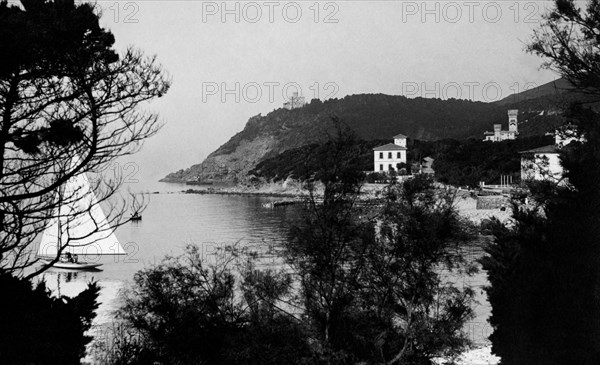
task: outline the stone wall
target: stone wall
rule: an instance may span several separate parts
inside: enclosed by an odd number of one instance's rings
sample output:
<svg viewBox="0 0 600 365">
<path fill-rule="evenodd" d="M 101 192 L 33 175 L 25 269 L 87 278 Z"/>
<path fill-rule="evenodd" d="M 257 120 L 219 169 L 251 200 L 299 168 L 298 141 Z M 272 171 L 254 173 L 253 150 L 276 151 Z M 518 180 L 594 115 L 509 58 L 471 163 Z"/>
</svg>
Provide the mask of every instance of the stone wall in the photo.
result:
<svg viewBox="0 0 600 365">
<path fill-rule="evenodd" d="M 476 209 L 480 210 L 489 209 L 498 209 L 503 206 L 508 207 L 509 205 L 509 199 L 503 196 L 499 195 L 491 195 L 489 196 L 478 196 L 477 199 Z"/>
</svg>

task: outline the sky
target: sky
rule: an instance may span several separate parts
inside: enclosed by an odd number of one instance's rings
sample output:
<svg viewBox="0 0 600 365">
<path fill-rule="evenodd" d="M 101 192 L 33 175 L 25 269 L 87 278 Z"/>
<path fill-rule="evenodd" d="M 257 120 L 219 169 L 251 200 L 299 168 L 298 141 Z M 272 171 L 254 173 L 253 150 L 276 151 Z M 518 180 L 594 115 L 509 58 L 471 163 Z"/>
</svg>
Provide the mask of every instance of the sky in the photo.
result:
<svg viewBox="0 0 600 365">
<path fill-rule="evenodd" d="M 135 178 L 144 181 L 155 181 L 170 173 L 199 162 L 243 128 L 250 117 L 259 114 L 265 115 L 280 106 L 295 90 L 308 99 L 324 99 L 362 93 L 380 93 L 413 97 L 459 98 L 480 101 L 493 101 L 556 79 L 554 72 L 540 69 L 542 59 L 525 52 L 526 44 L 551 4 L 547 1 L 293 1 L 209 1 L 189 0 L 100 1 L 96 2 L 102 11 L 101 25 L 115 34 L 117 50 L 122 51 L 131 46 L 141 49 L 148 56 L 155 55 L 173 80 L 168 94 L 144 107 L 159 114 L 164 126 L 158 134 L 147 141 L 140 152 L 121 161 L 122 165 L 136 164 Z"/>
</svg>

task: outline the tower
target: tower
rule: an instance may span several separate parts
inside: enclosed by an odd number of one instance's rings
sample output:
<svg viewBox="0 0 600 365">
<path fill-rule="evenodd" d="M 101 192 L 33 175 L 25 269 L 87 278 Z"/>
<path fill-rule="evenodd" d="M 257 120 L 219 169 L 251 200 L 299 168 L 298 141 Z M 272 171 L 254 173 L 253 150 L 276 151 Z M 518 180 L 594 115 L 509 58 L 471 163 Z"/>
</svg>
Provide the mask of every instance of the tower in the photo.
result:
<svg viewBox="0 0 600 365">
<path fill-rule="evenodd" d="M 501 124 L 494 124 L 494 141 L 500 141 L 501 139 Z"/>
<path fill-rule="evenodd" d="M 518 134 L 518 118 L 517 120 L 518 114 L 518 109 L 510 109 L 512 110 L 508 110 L 508 114 L 509 122 L 508 120 L 509 127 L 509 131 L 516 133 L 514 134 Z"/>
</svg>

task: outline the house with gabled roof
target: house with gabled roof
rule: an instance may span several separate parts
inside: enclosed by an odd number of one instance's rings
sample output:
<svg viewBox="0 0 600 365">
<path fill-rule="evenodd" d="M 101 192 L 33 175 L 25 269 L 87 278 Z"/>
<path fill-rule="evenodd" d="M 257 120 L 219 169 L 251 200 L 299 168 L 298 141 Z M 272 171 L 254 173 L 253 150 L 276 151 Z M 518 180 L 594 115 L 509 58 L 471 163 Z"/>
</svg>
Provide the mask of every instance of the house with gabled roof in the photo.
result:
<svg viewBox="0 0 600 365">
<path fill-rule="evenodd" d="M 577 133 L 577 129 L 571 125 L 565 125 L 555 130 L 555 144 L 544 146 L 520 152 L 521 156 L 521 180 L 549 180 L 559 182 L 563 179 L 564 171 L 560 161 L 560 150 L 567 147 L 572 141 L 585 142 L 585 138 Z"/>
<path fill-rule="evenodd" d="M 391 143 L 373 148 L 374 154 L 374 172 L 383 172 L 398 171 L 398 164 L 405 164 L 407 160 L 407 149 L 406 145 L 407 139 L 407 135 L 399 134 L 393 137 L 395 143 Z"/>
<path fill-rule="evenodd" d="M 557 181 L 561 179 L 563 172 L 559 157 L 559 148 L 555 145 L 548 145 L 520 152 L 521 156 L 521 178 L 523 181 L 528 180 L 550 180 Z"/>
</svg>

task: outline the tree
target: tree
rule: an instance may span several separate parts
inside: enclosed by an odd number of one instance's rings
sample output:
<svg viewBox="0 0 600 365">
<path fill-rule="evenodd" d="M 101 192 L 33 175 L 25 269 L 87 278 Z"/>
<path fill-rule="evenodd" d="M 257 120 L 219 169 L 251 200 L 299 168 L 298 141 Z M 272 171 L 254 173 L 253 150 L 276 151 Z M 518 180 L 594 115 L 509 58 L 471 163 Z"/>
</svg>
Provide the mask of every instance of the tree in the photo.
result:
<svg viewBox="0 0 600 365">
<path fill-rule="evenodd" d="M 473 238 L 473 232 L 452 206 L 452 196 L 436 192 L 430 179 L 421 175 L 398 185 L 393 177 L 384 198 L 374 204 L 361 200 L 360 194 L 363 178 L 355 162 L 361 154 L 355 147 L 353 135 L 345 129 L 340 129 L 328 159 L 321 159 L 321 170 L 314 175 L 325 186 L 322 200 L 314 196 L 313 185 L 309 183 L 309 198 L 302 221 L 291 229 L 285 257 L 299 281 L 299 305 L 306 317 L 305 321 L 315 339 L 312 363 L 335 364 L 371 363 L 394 364 L 426 364 L 435 356 L 454 355 L 469 343 L 462 326 L 473 316 L 471 306 L 473 294 L 469 287 L 462 290 L 444 282 L 439 269 L 470 268 L 465 261 L 461 247 Z"/>
<path fill-rule="evenodd" d="M 44 282 L 39 283 L 35 288 L 29 280 L 14 277 L 7 273 L 0 273 L 0 287 L 6 294 L 0 302 L 0 360 L 1 364 L 59 364 L 72 365 L 79 364 L 85 353 L 85 347 L 92 338 L 84 334 L 91 326 L 98 304 L 96 300 L 100 289 L 96 283 L 90 283 L 87 289 L 74 298 L 60 297 L 52 297 Z"/>
<path fill-rule="evenodd" d="M 600 43 L 597 38 L 600 31 L 600 23 L 599 19 L 600 11 L 597 0 L 589 0 L 585 9 L 579 8 L 574 0 L 555 0 L 555 8 L 544 16 L 542 26 L 534 32 L 533 40 L 528 46 L 528 51 L 544 58 L 544 67 L 555 71 L 574 85 L 577 91 L 589 94 L 595 98 L 600 97 L 600 60 L 597 56 L 600 52 Z"/>
<path fill-rule="evenodd" d="M 37 262 L 31 251 L 31 244 L 50 219 L 73 219 L 75 215 L 87 214 L 91 207 L 86 207 L 72 214 L 59 213 L 58 206 L 76 199 L 73 194 L 66 193 L 60 188 L 70 179 L 80 174 L 91 173 L 98 177 L 93 187 L 100 203 L 110 205 L 108 212 L 111 229 L 124 222 L 123 214 L 129 204 L 124 200 L 114 201 L 123 178 L 119 175 L 103 179 L 102 175 L 116 158 L 138 151 L 144 139 L 154 134 L 160 126 L 157 115 L 143 112 L 139 109 L 141 104 L 166 94 L 170 83 L 154 58 L 145 58 L 141 51 L 130 48 L 121 56 L 113 49 L 114 37 L 110 32 L 100 27 L 97 11 L 92 4 L 75 4 L 73 0 L 50 1 L 38 0 L 22 0 L 22 6 L 8 5 L 5 0 L 0 3 L 0 103 L 0 252 L 1 259 L 0 270 L 17 273 Z"/>
<path fill-rule="evenodd" d="M 488 227 L 495 238 L 482 262 L 488 273 L 490 287 L 486 289 L 493 309 L 490 322 L 495 330 L 491 337 L 494 352 L 501 356 L 503 364 L 518 364 L 532 362 L 540 364 L 556 364 L 570 362 L 581 364 L 592 364 L 600 362 L 600 300 L 596 294 L 600 288 L 600 275 L 598 271 L 600 249 L 597 244 L 600 234 L 597 227 L 600 220 L 600 195 L 595 188 L 600 178 L 600 154 L 598 150 L 600 139 L 599 116 L 592 111 L 576 107 L 568 111 L 569 121 L 585 134 L 586 143 L 573 142 L 561 151 L 561 163 L 565 171 L 562 185 L 550 180 L 530 185 L 534 207 L 526 207 L 515 200 L 513 211 L 514 226 L 506 227 L 496 220 Z"/>
<path fill-rule="evenodd" d="M 373 360 L 387 364 L 429 364 L 433 357 L 457 355 L 470 342 L 463 330 L 465 323 L 473 317 L 472 303 L 474 294 L 469 286 L 461 289 L 444 281 L 443 269 L 447 274 L 458 270 L 462 274 L 471 274 L 475 269 L 465 258 L 466 246 L 474 237 L 472 227 L 460 217 L 453 205 L 453 195 L 435 190 L 431 178 L 424 175 L 417 175 L 401 184 L 392 183 L 388 187 L 384 199 L 384 206 L 377 228 L 379 232 L 375 241 L 368 246 L 365 254 L 367 271 L 363 277 L 363 306 L 370 309 L 374 330 L 371 338 L 375 338 Z"/>
<path fill-rule="evenodd" d="M 136 273 L 134 286 L 123 295 L 124 303 L 119 312 L 125 326 L 139 337 L 132 345 L 131 337 L 117 337 L 116 347 L 126 345 L 135 351 L 123 351 L 124 347 L 110 350 L 120 356 L 108 357 L 106 364 L 144 364 L 156 362 L 167 364 L 297 364 L 310 352 L 303 328 L 295 318 L 285 313 L 281 308 L 281 301 L 289 295 L 290 277 L 280 272 L 269 270 L 263 272 L 255 270 L 252 265 L 239 267 L 234 255 L 215 260 L 212 264 L 205 263 L 212 258 L 203 257 L 200 247 L 189 246 L 181 257 L 168 257 L 159 264 Z"/>
<path fill-rule="evenodd" d="M 356 351 L 361 334 L 356 329 L 361 326 L 361 311 L 358 305 L 359 279 L 364 271 L 364 255 L 366 245 L 373 240 L 373 225 L 368 221 L 358 217 L 366 211 L 359 205 L 359 195 L 364 177 L 357 164 L 360 154 L 355 142 L 357 138 L 337 120 L 337 135 L 330 143 L 327 154 L 323 155 L 317 162 L 318 168 L 306 185 L 310 196 L 306 204 L 301 222 L 291 227 L 285 257 L 292 270 L 298 277 L 300 289 L 298 305 L 302 308 L 316 339 L 315 364 L 321 361 L 325 363 L 355 361 L 360 358 Z M 315 187 L 318 182 L 324 186 L 322 199 L 315 194 Z"/>
<path fill-rule="evenodd" d="M 567 121 L 577 138 L 560 152 L 560 161 L 565 172 L 561 184 L 548 181 L 530 185 L 534 206 L 524 206 L 515 201 L 512 226 L 507 227 L 494 220 L 488 228 L 495 238 L 482 262 L 491 284 L 486 290 L 492 307 L 490 322 L 495 330 L 491 337 L 494 352 L 500 356 L 503 364 L 561 364 L 565 363 L 594 364 L 600 362 L 600 276 L 598 269 L 600 263 L 599 232 L 600 216 L 600 194 L 596 186 L 600 180 L 600 115 L 577 104 L 564 112 Z M 586 10 L 578 9 L 572 0 L 556 0 L 555 9 L 547 15 L 541 29 L 535 32 L 529 51 L 545 58 L 545 66 L 555 70 L 583 92 L 591 95 L 594 102 L 600 95 L 600 43 L 597 36 L 600 32 L 600 9 L 598 1 L 589 1 Z"/>
<path fill-rule="evenodd" d="M 160 265 L 136 273 L 134 288 L 125 296 L 121 316 L 127 324 L 141 336 L 141 342 L 131 352 L 129 336 L 122 342 L 126 347 L 117 354 L 133 354 L 138 363 L 158 361 L 170 364 L 185 363 L 230 364 L 428 364 L 434 356 L 454 355 L 469 342 L 462 330 L 471 313 L 472 291 L 468 288 L 461 290 L 443 282 L 442 268 L 455 269 L 465 263 L 460 247 L 472 237 L 469 228 L 458 216 L 450 196 L 436 192 L 431 181 L 424 177 L 418 177 L 400 186 L 392 183 L 383 201 L 367 202 L 361 200 L 360 191 L 364 177 L 356 162 L 361 154 L 355 143 L 354 135 L 340 124 L 326 154 L 318 154 L 319 167 L 306 183 L 309 194 L 299 221 L 291 226 L 278 269 L 257 270 L 252 261 L 241 268 L 234 265 L 235 255 L 216 265 L 206 265 L 212 259 L 202 256 L 199 248 L 191 246 L 183 257 L 166 259 Z M 323 184 L 323 195 L 317 194 L 316 186 Z M 316 161 L 307 161 L 312 167 Z"/>
</svg>

